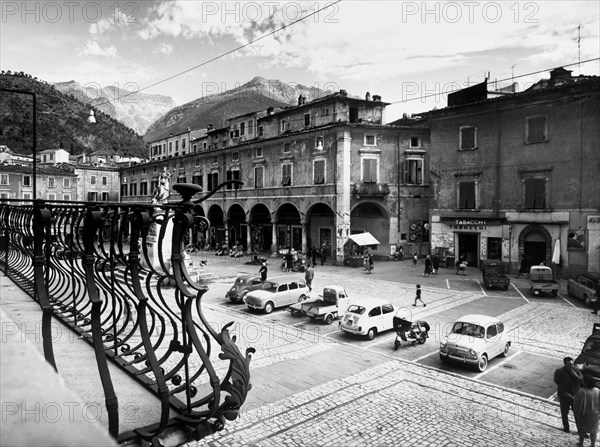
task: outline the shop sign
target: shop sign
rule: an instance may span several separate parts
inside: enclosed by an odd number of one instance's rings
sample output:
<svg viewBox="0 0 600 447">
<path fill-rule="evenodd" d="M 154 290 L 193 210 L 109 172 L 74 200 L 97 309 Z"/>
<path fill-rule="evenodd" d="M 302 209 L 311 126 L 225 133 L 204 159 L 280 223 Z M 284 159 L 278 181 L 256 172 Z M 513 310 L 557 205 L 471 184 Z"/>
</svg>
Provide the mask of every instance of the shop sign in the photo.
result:
<svg viewBox="0 0 600 447">
<path fill-rule="evenodd" d="M 477 230 L 481 231 L 487 229 L 486 221 L 482 220 L 472 219 L 455 219 L 453 224 L 451 225 L 451 229 L 458 230 Z"/>
</svg>

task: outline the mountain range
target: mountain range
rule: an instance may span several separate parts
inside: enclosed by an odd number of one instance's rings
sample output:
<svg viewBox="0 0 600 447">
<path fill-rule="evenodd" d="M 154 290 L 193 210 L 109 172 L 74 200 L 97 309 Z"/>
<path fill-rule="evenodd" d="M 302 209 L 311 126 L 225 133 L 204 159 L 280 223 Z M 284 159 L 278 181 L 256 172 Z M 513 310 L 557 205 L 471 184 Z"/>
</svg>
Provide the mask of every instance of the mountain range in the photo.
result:
<svg viewBox="0 0 600 447">
<path fill-rule="evenodd" d="M 143 141 L 150 142 L 165 138 L 170 134 L 180 134 L 185 132 L 188 127 L 192 129 L 202 129 L 211 124 L 216 128 L 225 127 L 229 118 L 256 111 L 265 110 L 269 107 L 289 107 L 297 104 L 298 97 L 303 94 L 308 101 L 330 94 L 331 92 L 314 87 L 307 87 L 300 84 L 287 84 L 278 80 L 270 80 L 260 77 L 255 77 L 250 81 L 238 87 L 216 94 L 202 97 L 172 109 L 152 124 L 148 129 Z"/>
<path fill-rule="evenodd" d="M 113 86 L 104 87 L 89 85 L 84 86 L 73 80 L 72 81 L 53 83 L 55 88 L 65 94 L 70 95 L 82 102 L 87 103 L 116 119 L 142 136 L 151 124 L 177 105 L 170 96 L 141 93 L 134 90 L 123 89 Z"/>
</svg>

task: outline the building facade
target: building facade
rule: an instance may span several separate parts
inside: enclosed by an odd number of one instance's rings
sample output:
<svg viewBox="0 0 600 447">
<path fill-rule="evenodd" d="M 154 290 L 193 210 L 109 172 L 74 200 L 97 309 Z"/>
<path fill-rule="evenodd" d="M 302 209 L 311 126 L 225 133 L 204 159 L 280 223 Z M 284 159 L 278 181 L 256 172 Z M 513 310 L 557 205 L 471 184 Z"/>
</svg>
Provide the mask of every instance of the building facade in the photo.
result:
<svg viewBox="0 0 600 447">
<path fill-rule="evenodd" d="M 283 109 L 272 109 L 232 118 L 226 128 L 208 130 L 205 150 L 179 157 L 152 162 L 123 170 L 121 192 L 123 201 L 150 201 L 161 173 L 166 169 L 171 174 L 171 184 L 189 182 L 201 185 L 208 192 L 226 180 L 240 180 L 245 182 L 240 189 L 231 186 L 202 203 L 202 211 L 211 223 L 210 234 L 193 236 L 205 239 L 208 244 L 242 245 L 247 249 L 269 250 L 275 252 L 291 248 L 304 252 L 325 245 L 328 257 L 341 262 L 349 255 L 346 243 L 351 234 L 369 231 L 380 243 L 370 251 L 376 256 L 387 258 L 397 245 L 408 241 L 411 222 L 428 222 L 427 207 L 420 203 L 426 200 L 422 191 L 428 189 L 424 175 L 423 163 L 429 139 L 428 130 L 384 125 L 385 103 L 376 95 L 364 99 L 351 98 L 343 91 L 308 102 L 301 95 L 296 106 Z M 401 172 L 399 159 L 406 162 L 407 173 Z M 169 200 L 178 200 L 174 192 Z"/>
<path fill-rule="evenodd" d="M 596 77 L 572 77 L 565 69 L 555 69 L 549 79 L 540 82 L 524 92 L 486 100 L 476 92 L 461 92 L 454 105 L 423 114 L 419 124 L 430 128 L 431 144 L 429 167 L 431 182 L 430 219 L 432 249 L 443 249 L 456 257 L 465 257 L 471 266 L 477 266 L 485 259 L 499 259 L 515 272 L 521 267 L 544 262 L 554 265 L 560 274 L 567 276 L 584 271 L 600 272 L 600 80 Z"/>
</svg>

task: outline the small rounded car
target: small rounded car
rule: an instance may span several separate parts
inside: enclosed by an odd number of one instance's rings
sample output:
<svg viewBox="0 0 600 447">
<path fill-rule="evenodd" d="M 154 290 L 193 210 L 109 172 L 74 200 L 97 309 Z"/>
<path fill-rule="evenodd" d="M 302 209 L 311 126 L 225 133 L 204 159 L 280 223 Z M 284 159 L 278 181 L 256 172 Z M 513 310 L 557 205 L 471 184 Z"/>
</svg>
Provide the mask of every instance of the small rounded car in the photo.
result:
<svg viewBox="0 0 600 447">
<path fill-rule="evenodd" d="M 244 299 L 245 302 L 250 309 L 257 309 L 262 310 L 269 315 L 275 308 L 284 307 L 307 299 L 310 292 L 303 279 L 286 276 L 265 281 L 261 288 L 247 293 Z"/>
<path fill-rule="evenodd" d="M 580 366 L 584 375 L 588 374 L 595 378 L 597 382 L 597 386 L 600 386 L 600 330 L 597 330 L 590 336 L 586 340 L 580 354 L 575 360 L 575 364 Z"/>
<path fill-rule="evenodd" d="M 508 334 L 508 330 L 500 320 L 494 317 L 483 315 L 473 314 L 464 316 L 455 322 L 450 333 L 445 336 L 440 343 L 439 354 L 441 361 L 446 364 L 452 361 L 474 366 L 481 372 L 486 371 L 489 360 L 499 356 L 507 357 L 511 344 Z"/>
<path fill-rule="evenodd" d="M 263 284 L 261 280 L 260 276 L 254 275 L 242 275 L 237 278 L 234 283 L 230 289 L 226 294 L 226 298 L 230 300 L 235 303 L 240 303 L 244 301 L 244 297 L 248 292 L 262 288 Z"/>
<path fill-rule="evenodd" d="M 388 330 L 393 329 L 393 319 L 395 312 L 393 305 L 389 301 L 373 298 L 360 300 L 349 306 L 340 324 L 340 329 L 347 333 L 366 336 L 371 341 L 377 334 Z"/>
</svg>

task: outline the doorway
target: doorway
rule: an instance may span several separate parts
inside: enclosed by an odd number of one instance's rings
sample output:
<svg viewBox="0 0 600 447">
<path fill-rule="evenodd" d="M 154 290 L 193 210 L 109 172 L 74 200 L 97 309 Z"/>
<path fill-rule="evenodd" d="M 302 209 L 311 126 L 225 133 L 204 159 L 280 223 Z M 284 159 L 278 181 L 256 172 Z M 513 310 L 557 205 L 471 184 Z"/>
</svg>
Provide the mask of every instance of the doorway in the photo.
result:
<svg viewBox="0 0 600 447">
<path fill-rule="evenodd" d="M 467 261 L 470 267 L 479 267 L 479 234 L 459 233 L 458 236 L 458 248 L 457 259 L 464 257 Z"/>
<path fill-rule="evenodd" d="M 523 253 L 527 262 L 528 266 L 535 265 L 539 265 L 543 261 L 550 261 L 546 259 L 547 250 L 546 249 L 546 238 L 541 233 L 533 232 L 528 234 L 525 238 L 523 248 Z"/>
</svg>

